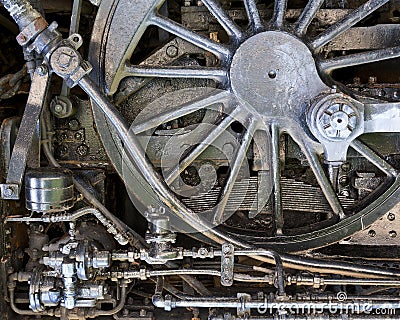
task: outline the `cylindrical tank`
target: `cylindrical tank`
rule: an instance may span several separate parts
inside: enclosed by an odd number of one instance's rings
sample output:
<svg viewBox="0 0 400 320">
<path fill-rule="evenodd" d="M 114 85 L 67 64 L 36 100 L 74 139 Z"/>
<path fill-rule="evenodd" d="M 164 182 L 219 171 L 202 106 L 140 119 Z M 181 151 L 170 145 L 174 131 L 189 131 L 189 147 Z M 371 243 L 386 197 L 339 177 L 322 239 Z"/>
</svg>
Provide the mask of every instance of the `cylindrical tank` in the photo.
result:
<svg viewBox="0 0 400 320">
<path fill-rule="evenodd" d="M 71 170 L 59 168 L 38 168 L 29 170 L 26 174 L 25 180 L 26 202 L 26 208 L 31 211 L 43 213 L 60 212 L 70 209 L 74 204 L 74 191 L 72 174 Z"/>
</svg>

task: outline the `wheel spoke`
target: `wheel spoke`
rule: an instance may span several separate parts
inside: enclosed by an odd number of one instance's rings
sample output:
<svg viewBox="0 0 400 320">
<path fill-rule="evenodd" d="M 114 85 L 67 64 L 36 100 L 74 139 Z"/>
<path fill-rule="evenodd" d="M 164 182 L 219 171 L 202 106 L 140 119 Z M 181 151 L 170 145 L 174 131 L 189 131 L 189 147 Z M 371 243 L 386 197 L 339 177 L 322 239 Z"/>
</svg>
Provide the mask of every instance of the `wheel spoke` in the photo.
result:
<svg viewBox="0 0 400 320">
<path fill-rule="evenodd" d="M 276 28 L 281 28 L 283 25 L 284 18 L 286 11 L 287 4 L 287 0 L 275 0 L 274 5 L 274 10 L 273 15 L 271 21 L 272 26 Z"/>
<path fill-rule="evenodd" d="M 386 133 L 393 132 L 400 132 L 400 103 L 398 102 L 396 103 L 374 103 L 364 104 L 364 128 L 363 133 L 373 133 L 382 132 Z"/>
<path fill-rule="evenodd" d="M 300 147 L 302 151 L 305 155 L 313 172 L 320 187 L 332 209 L 333 213 L 341 218 L 342 220 L 345 216 L 342 206 L 333 188 L 329 179 L 326 175 L 324 169 L 319 160 L 318 154 L 310 146 L 305 140 L 296 141 Z"/>
<path fill-rule="evenodd" d="M 279 127 L 273 122 L 270 127 L 271 127 L 271 141 L 272 167 L 272 171 L 274 190 L 273 188 L 274 198 L 274 211 L 275 215 L 276 235 L 282 235 L 282 231 L 284 223 L 283 214 L 282 204 L 281 183 L 280 158 L 280 142 L 279 144 L 280 136 Z"/>
<path fill-rule="evenodd" d="M 244 2 L 247 14 L 250 24 L 255 31 L 257 31 L 263 29 L 263 24 L 258 11 L 255 0 L 244 0 Z"/>
<path fill-rule="evenodd" d="M 386 60 L 395 58 L 400 57 L 400 46 L 389 48 L 384 49 L 361 53 L 353 54 L 345 56 L 322 61 L 319 63 L 320 69 L 327 73 L 337 69 L 364 64 Z"/>
<path fill-rule="evenodd" d="M 182 104 L 171 110 L 166 111 L 137 124 L 133 126 L 133 133 L 138 134 L 150 129 L 155 128 L 162 124 L 192 113 L 196 111 L 214 104 L 226 102 L 229 98 L 230 93 L 226 91 L 215 90 L 196 99 Z"/>
<path fill-rule="evenodd" d="M 238 42 L 239 41 L 243 39 L 243 33 L 237 25 L 226 13 L 222 8 L 219 3 L 216 2 L 216 0 L 203 0 L 202 2 L 213 15 L 225 30 L 229 36 L 230 36 Z"/>
<path fill-rule="evenodd" d="M 299 36 L 301 36 L 305 34 L 308 28 L 320 7 L 323 4 L 324 0 L 309 0 L 309 1 L 304 9 L 301 14 L 296 24 L 295 29 L 295 34 Z"/>
<path fill-rule="evenodd" d="M 193 44 L 207 51 L 214 53 L 216 56 L 225 61 L 231 56 L 231 52 L 229 48 L 212 40 L 198 34 L 169 19 L 158 15 L 153 13 L 149 20 L 149 24 L 153 24 Z"/>
<path fill-rule="evenodd" d="M 217 206 L 214 213 L 213 224 L 219 224 L 222 222 L 223 216 L 227 203 L 235 182 L 240 171 L 243 162 L 246 157 L 247 151 L 251 143 L 257 125 L 257 121 L 253 118 L 249 118 L 248 121 L 247 129 L 243 136 L 241 143 L 236 153 L 232 163 L 229 176 L 226 180 L 223 188 L 220 195 L 220 201 Z"/>
<path fill-rule="evenodd" d="M 361 6 L 356 9 L 346 16 L 341 20 L 333 25 L 321 34 L 311 43 L 311 47 L 316 51 L 329 42 L 344 32 L 363 19 L 383 5 L 387 3 L 390 0 L 369 0 Z"/>
<path fill-rule="evenodd" d="M 169 172 L 165 180 L 168 185 L 172 184 L 178 177 L 181 173 L 184 170 L 200 155 L 226 130 L 228 126 L 234 122 L 236 117 L 241 113 L 241 108 L 242 107 L 238 106 L 233 110 L 226 111 L 227 115 L 220 123 L 213 126 L 208 130 L 206 130 L 200 137 L 200 141 L 198 145 L 190 151 L 180 163 Z"/>
<path fill-rule="evenodd" d="M 226 71 L 220 68 L 187 66 L 183 67 L 173 66 L 164 66 L 160 67 L 154 66 L 141 66 L 126 64 L 124 69 L 124 73 L 126 76 L 145 77 L 178 78 L 188 78 L 209 79 L 213 79 L 222 82 L 226 80 L 228 76 Z"/>
<path fill-rule="evenodd" d="M 388 162 L 383 159 L 371 149 L 361 141 L 358 139 L 354 140 L 353 140 L 350 146 L 374 165 L 388 176 L 392 177 L 396 177 L 398 173 L 396 169 L 391 166 Z"/>
</svg>

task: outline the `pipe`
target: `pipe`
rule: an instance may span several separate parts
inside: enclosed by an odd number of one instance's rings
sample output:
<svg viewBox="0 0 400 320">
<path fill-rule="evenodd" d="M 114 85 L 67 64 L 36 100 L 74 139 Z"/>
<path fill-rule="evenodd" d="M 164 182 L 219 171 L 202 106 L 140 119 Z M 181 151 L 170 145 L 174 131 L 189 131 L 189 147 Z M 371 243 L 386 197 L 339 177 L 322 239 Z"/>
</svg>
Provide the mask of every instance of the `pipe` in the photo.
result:
<svg viewBox="0 0 400 320">
<path fill-rule="evenodd" d="M 126 285 L 125 280 L 121 285 L 121 295 L 119 303 L 116 307 L 110 310 L 96 310 L 92 315 L 91 313 L 90 317 L 107 316 L 111 316 L 117 313 L 122 310 L 125 304 L 125 303 L 127 292 L 126 287 L 127 289 L 127 283 Z"/>
<path fill-rule="evenodd" d="M 400 280 L 380 279 L 326 279 L 324 278 L 320 280 L 322 280 L 324 285 L 350 285 L 371 286 L 385 286 L 387 290 L 387 286 L 392 287 L 399 287 L 400 285 Z"/>
<path fill-rule="evenodd" d="M 392 315 L 393 316 L 387 315 L 383 318 L 379 316 L 369 315 L 346 315 L 345 317 L 342 315 L 329 315 L 323 314 L 315 315 L 311 314 L 306 316 L 298 315 L 285 315 L 285 320 L 345 320 L 343 319 L 350 320 L 380 320 L 387 319 L 385 320 L 394 319 L 398 320 L 398 316 Z M 241 317 L 232 316 L 228 318 L 219 316 L 212 316 L 207 319 L 210 320 L 243 320 L 243 318 Z M 260 317 L 256 317 L 253 316 L 245 318 L 248 320 L 277 320 L 276 316 L 266 317 L 264 316 Z"/>
<path fill-rule="evenodd" d="M 169 311 L 174 308 L 184 307 L 213 308 L 234 308 L 239 310 L 250 309 L 256 309 L 268 311 L 271 310 L 275 311 L 280 310 L 291 310 L 295 309 L 304 310 L 311 308 L 311 310 L 333 310 L 330 308 L 350 307 L 352 306 L 360 311 L 369 311 L 379 309 L 389 309 L 391 310 L 400 309 L 400 297 L 385 297 L 383 302 L 376 300 L 371 300 L 369 296 L 357 297 L 357 300 L 352 300 L 354 297 L 350 297 L 345 301 L 339 301 L 328 297 L 312 296 L 313 300 L 300 300 L 282 301 L 278 299 L 270 300 L 266 299 L 262 300 L 247 301 L 240 297 L 232 297 L 228 298 L 222 297 L 205 297 L 185 299 L 174 299 L 170 296 L 163 297 L 160 295 L 154 295 L 151 300 L 155 306 Z"/>
<path fill-rule="evenodd" d="M 127 226 L 112 214 L 95 196 L 88 192 L 82 181 L 80 182 L 75 178 L 73 178 L 73 182 L 75 187 L 82 195 L 92 206 L 96 208 L 119 229 L 123 236 L 128 238 L 131 245 L 139 249 L 145 248 L 142 238 L 135 232 Z M 51 154 L 49 147 L 45 142 L 43 145 L 43 150 L 46 156 L 51 164 L 56 167 L 61 167 Z M 128 228 L 129 230 L 129 236 L 125 233 Z"/>
<path fill-rule="evenodd" d="M 288 254 L 280 254 L 285 267 L 304 271 L 340 275 L 358 278 L 371 278 L 400 277 L 400 271 L 396 269 L 385 269 L 377 267 L 359 265 L 347 262 L 340 262 L 336 261 L 332 262 L 319 259 L 315 259 L 305 258 L 301 256 L 295 256 Z M 271 263 L 271 259 L 268 258 L 263 261 Z"/>
<path fill-rule="evenodd" d="M 19 309 L 15 304 L 15 299 L 14 295 L 15 287 L 10 285 L 9 286 L 10 305 L 12 310 L 17 314 L 27 316 L 51 316 L 51 317 L 55 316 L 54 310 L 50 309 L 51 310 L 46 310 L 39 312 L 35 312 L 31 310 Z"/>
<path fill-rule="evenodd" d="M 252 256 L 250 255 L 266 256 L 274 260 L 275 266 L 276 266 L 277 280 L 278 294 L 281 295 L 285 295 L 285 288 L 283 270 L 283 265 L 281 257 L 274 251 L 272 250 L 259 249 L 256 249 L 252 250 L 237 250 L 235 251 L 235 255 L 241 255 Z"/>
<path fill-rule="evenodd" d="M 196 278 L 189 275 L 180 275 L 180 278 L 187 283 L 187 284 L 201 295 L 206 296 L 211 294 L 211 292 L 198 280 Z M 179 266 L 175 263 L 171 261 L 170 261 L 165 264 L 168 268 L 178 268 Z"/>
<path fill-rule="evenodd" d="M 165 270 L 145 270 L 145 276 L 148 278 L 152 277 L 173 276 L 194 275 L 206 275 L 210 276 L 221 277 L 221 271 L 209 269 L 176 269 L 172 270 L 169 269 Z M 234 276 L 234 280 L 238 281 L 247 282 L 260 282 L 267 283 L 272 285 L 273 281 L 271 277 L 267 276 L 260 277 L 256 277 L 245 274 L 235 273 Z M 140 273 L 143 271 L 135 271 L 115 272 L 111 271 L 112 277 L 117 277 L 123 279 L 139 279 L 144 276 Z"/>
<path fill-rule="evenodd" d="M 0 3 L 2 3 L 16 23 L 21 31 L 26 28 L 26 27 L 37 19 L 41 17 L 40 13 L 34 9 L 28 0 L 0 0 Z"/>
<path fill-rule="evenodd" d="M 90 207 L 86 208 L 84 208 L 77 211 L 72 214 L 76 216 L 83 215 L 89 213 L 95 216 L 102 225 L 107 228 L 107 231 L 112 234 L 117 241 L 122 245 L 126 245 L 129 241 L 126 236 L 120 233 L 114 226 L 114 225 L 107 220 L 98 209 Z"/>
<path fill-rule="evenodd" d="M 209 275 L 219 277 L 221 277 L 221 272 L 217 270 L 199 269 L 178 269 L 176 270 L 152 270 L 148 271 L 148 277 L 160 277 L 164 276 L 183 275 Z M 273 285 L 269 277 L 256 277 L 250 276 L 246 274 L 240 274 L 236 273 L 234 276 L 234 280 L 238 281 L 249 282 L 266 282 Z"/>
</svg>

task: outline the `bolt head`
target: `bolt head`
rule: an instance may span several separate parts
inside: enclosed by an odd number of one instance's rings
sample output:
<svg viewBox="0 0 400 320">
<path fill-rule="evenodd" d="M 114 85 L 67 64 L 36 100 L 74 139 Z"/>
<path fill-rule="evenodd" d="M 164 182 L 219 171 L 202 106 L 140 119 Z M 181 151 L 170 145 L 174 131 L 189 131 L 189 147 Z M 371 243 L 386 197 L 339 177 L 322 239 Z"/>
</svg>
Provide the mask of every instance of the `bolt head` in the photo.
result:
<svg viewBox="0 0 400 320">
<path fill-rule="evenodd" d="M 72 58 L 72 57 L 67 54 L 63 54 L 62 56 L 61 54 L 58 60 L 59 65 L 66 68 L 67 67 L 70 65 Z"/>
<path fill-rule="evenodd" d="M 224 245 L 223 248 L 223 252 L 224 254 L 228 254 L 231 253 L 231 247 L 228 245 Z"/>
<path fill-rule="evenodd" d="M 27 40 L 26 36 L 22 34 L 18 35 L 18 40 L 22 42 L 26 42 Z"/>
<path fill-rule="evenodd" d="M 68 123 L 69 128 L 72 130 L 78 130 L 80 125 L 78 121 L 79 120 L 73 119 L 71 119 Z"/>
<path fill-rule="evenodd" d="M 397 232 L 393 230 L 392 229 L 389 233 L 389 236 L 392 238 L 396 238 L 397 236 Z"/>
<path fill-rule="evenodd" d="M 391 212 L 389 214 L 388 212 L 387 219 L 390 221 L 394 221 L 395 219 L 395 214 Z"/>
<path fill-rule="evenodd" d="M 368 78 L 368 82 L 369 84 L 373 84 L 377 83 L 377 77 L 371 76 Z"/>
<path fill-rule="evenodd" d="M 177 56 L 178 54 L 178 48 L 176 46 L 172 45 L 171 45 L 167 47 L 166 52 L 167 55 L 172 58 Z"/>
<path fill-rule="evenodd" d="M 88 154 L 89 148 L 89 147 L 83 144 L 81 144 L 81 145 L 77 147 L 76 151 L 78 155 L 82 156 L 86 156 Z"/>
<path fill-rule="evenodd" d="M 54 106 L 54 110 L 59 113 L 63 111 L 64 108 L 63 107 L 61 104 L 57 104 Z"/>
<path fill-rule="evenodd" d="M 51 56 L 50 63 L 55 73 L 60 74 L 58 75 L 64 76 L 68 75 L 72 73 L 79 67 L 80 63 L 80 58 L 77 52 L 72 48 L 65 46 L 56 49 Z"/>
<path fill-rule="evenodd" d="M 341 169 L 346 172 L 350 171 L 351 167 L 350 163 L 346 162 L 347 163 L 343 163 L 341 166 Z"/>
<path fill-rule="evenodd" d="M 51 111 L 56 117 L 61 118 L 65 118 L 69 116 L 70 116 L 73 111 L 73 107 L 72 103 L 69 99 L 69 98 L 62 96 L 56 96 L 51 102 L 50 109 Z"/>
<path fill-rule="evenodd" d="M 75 133 L 74 138 L 77 140 L 81 141 L 82 139 L 82 134 L 80 132 L 76 132 L 78 133 Z"/>
<path fill-rule="evenodd" d="M 268 72 L 268 77 L 271 79 L 275 79 L 277 74 L 275 73 L 277 72 L 272 70 Z"/>
<path fill-rule="evenodd" d="M 376 231 L 374 230 L 369 230 L 368 235 L 371 237 L 375 237 L 376 235 Z"/>
<path fill-rule="evenodd" d="M 37 72 L 40 76 L 44 76 L 47 72 L 47 68 L 43 66 L 39 66 L 38 68 L 37 66 Z"/>
<path fill-rule="evenodd" d="M 4 196 L 9 197 L 13 195 L 14 193 L 14 188 L 12 187 L 8 187 L 6 188 L 5 188 L 4 192 Z"/>
<path fill-rule="evenodd" d="M 63 145 L 62 144 L 59 148 L 59 153 L 61 157 L 63 157 L 67 156 L 68 152 L 68 150 L 67 146 Z"/>
<path fill-rule="evenodd" d="M 204 256 L 206 256 L 208 254 L 208 250 L 205 248 L 200 248 L 199 251 L 199 255 Z"/>
</svg>

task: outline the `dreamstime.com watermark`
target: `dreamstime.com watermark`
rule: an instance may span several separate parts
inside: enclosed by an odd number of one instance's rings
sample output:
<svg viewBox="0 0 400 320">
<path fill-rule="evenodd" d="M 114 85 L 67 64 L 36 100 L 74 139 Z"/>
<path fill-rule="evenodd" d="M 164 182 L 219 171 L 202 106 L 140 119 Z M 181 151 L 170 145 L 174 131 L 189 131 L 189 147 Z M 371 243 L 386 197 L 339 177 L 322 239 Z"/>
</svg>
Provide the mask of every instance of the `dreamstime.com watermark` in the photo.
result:
<svg viewBox="0 0 400 320">
<path fill-rule="evenodd" d="M 374 305 L 369 301 L 351 301 L 347 299 L 347 294 L 344 292 L 340 292 L 335 296 L 337 297 L 323 302 L 311 301 L 285 302 L 270 302 L 266 299 L 264 303 L 258 307 L 257 311 L 261 314 L 273 314 L 277 312 L 280 314 L 321 314 L 325 313 L 334 314 L 347 314 L 345 315 L 358 314 L 385 315 L 396 315 L 396 309 L 392 306 L 388 304 L 382 303 L 378 305 Z"/>
</svg>

